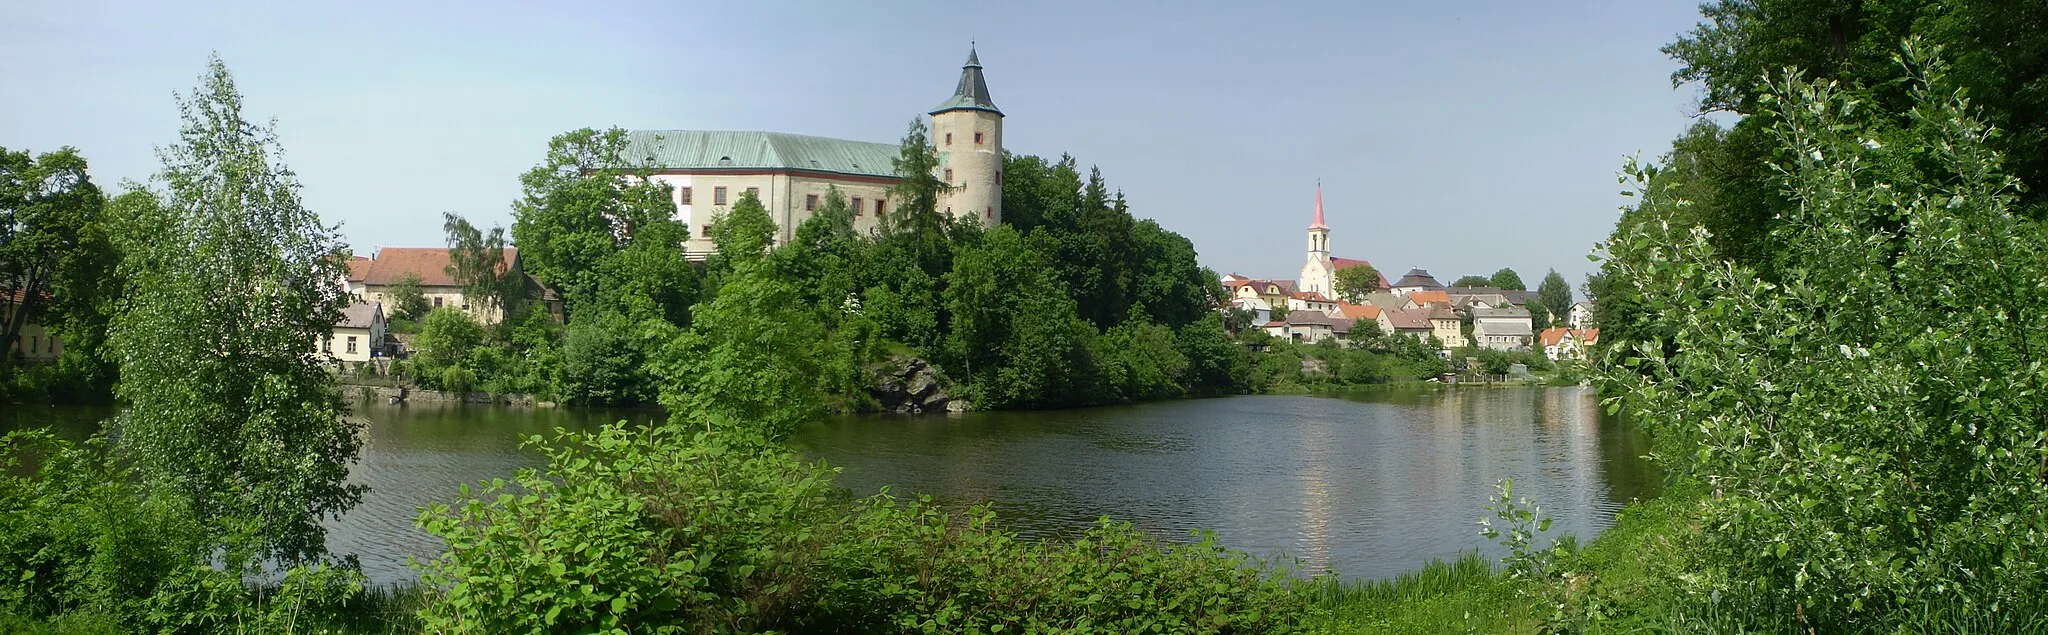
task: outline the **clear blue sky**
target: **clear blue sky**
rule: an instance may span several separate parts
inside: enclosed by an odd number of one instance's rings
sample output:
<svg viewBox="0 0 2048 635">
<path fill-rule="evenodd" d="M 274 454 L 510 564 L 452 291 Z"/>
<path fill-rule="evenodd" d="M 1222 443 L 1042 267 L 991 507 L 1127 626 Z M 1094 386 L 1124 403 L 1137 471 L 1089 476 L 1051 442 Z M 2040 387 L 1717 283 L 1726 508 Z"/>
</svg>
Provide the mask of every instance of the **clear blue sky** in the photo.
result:
<svg viewBox="0 0 2048 635">
<path fill-rule="evenodd" d="M 1317 177 L 1322 179 L 1335 254 L 1369 259 L 1392 277 L 1419 265 L 1443 280 L 1513 266 L 1533 286 L 1548 267 L 1577 283 L 1590 266 L 1583 255 L 1608 233 L 1622 201 L 1613 175 L 1625 155 L 1656 156 L 1688 123 L 1693 90 L 1668 84 L 1675 65 L 1656 50 L 1698 20 L 1694 2 L 1051 3 L 763 2 L 231 2 L 185 3 L 17 0 L 0 6 L 0 147 L 46 151 L 68 144 L 82 149 L 102 185 L 147 178 L 157 167 L 153 148 L 174 141 L 178 121 L 171 95 L 193 87 L 209 52 L 218 51 L 236 76 L 252 119 L 274 118 L 307 203 L 364 254 L 379 246 L 438 246 L 442 211 L 508 226 L 519 174 L 539 161 L 549 136 L 578 127 L 759 129 L 893 143 L 911 120 L 950 94 L 970 39 L 977 40 L 994 99 L 1007 114 L 1005 141 L 1015 153 L 1076 156 L 1126 193 L 1135 211 L 1191 238 L 1211 268 L 1292 279 L 1300 268 Z"/>
</svg>

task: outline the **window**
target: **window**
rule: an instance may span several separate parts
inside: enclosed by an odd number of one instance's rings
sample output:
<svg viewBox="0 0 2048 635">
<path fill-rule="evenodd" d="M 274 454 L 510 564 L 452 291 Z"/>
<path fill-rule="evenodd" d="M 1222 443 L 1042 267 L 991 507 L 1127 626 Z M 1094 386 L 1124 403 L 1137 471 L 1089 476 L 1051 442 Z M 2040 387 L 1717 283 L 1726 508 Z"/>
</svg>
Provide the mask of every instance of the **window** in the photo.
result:
<svg viewBox="0 0 2048 635">
<path fill-rule="evenodd" d="M 983 144 L 984 140 L 984 132 L 976 132 L 974 136 L 974 142 L 978 145 Z"/>
<path fill-rule="evenodd" d="M 680 204 L 684 205 L 688 205 L 692 204 L 692 187 L 683 187 L 679 189 L 679 196 Z"/>
<path fill-rule="evenodd" d="M 702 235 L 707 238 L 712 236 L 713 230 L 713 224 L 707 223 L 702 226 Z"/>
<path fill-rule="evenodd" d="M 40 348 L 40 336 L 36 336 L 32 335 L 30 345 L 28 348 L 28 352 L 33 353 L 37 352 Z"/>
<path fill-rule="evenodd" d="M 875 214 L 877 218 L 881 218 L 885 216 L 885 211 L 886 199 L 876 199 L 874 207 L 875 209 Z"/>
<path fill-rule="evenodd" d="M 357 336 L 348 336 L 346 343 L 346 353 L 351 354 L 357 353 Z"/>
<path fill-rule="evenodd" d="M 332 354 L 332 346 L 333 342 L 331 338 L 323 338 L 322 343 L 322 352 L 328 354 Z"/>
<path fill-rule="evenodd" d="M 433 305 L 435 308 L 439 308 L 443 306 L 443 298 L 438 296 L 433 298 Z"/>
<path fill-rule="evenodd" d="M 714 188 L 714 205 L 718 205 L 722 206 L 727 204 L 727 188 L 723 186 L 718 186 Z"/>
<path fill-rule="evenodd" d="M 944 171 L 944 181 L 950 185 L 953 181 L 953 170 L 950 168 L 946 168 Z"/>
<path fill-rule="evenodd" d="M 817 207 L 819 198 L 817 194 L 806 194 L 805 211 L 815 211 Z"/>
<path fill-rule="evenodd" d="M 856 217 L 863 216 L 864 214 L 864 202 L 862 197 L 854 196 L 856 197 L 852 197 L 850 206 Z"/>
<path fill-rule="evenodd" d="M 750 195 L 754 197 L 758 200 L 759 196 L 759 187 L 746 187 L 746 194 Z"/>
<path fill-rule="evenodd" d="M 985 217 L 990 220 L 994 219 L 993 218 L 993 210 L 992 206 L 987 206 L 989 207 L 985 207 Z"/>
<path fill-rule="evenodd" d="M 950 132 L 945 134 L 945 145 L 949 146 L 952 145 L 952 140 L 953 136 Z"/>
</svg>

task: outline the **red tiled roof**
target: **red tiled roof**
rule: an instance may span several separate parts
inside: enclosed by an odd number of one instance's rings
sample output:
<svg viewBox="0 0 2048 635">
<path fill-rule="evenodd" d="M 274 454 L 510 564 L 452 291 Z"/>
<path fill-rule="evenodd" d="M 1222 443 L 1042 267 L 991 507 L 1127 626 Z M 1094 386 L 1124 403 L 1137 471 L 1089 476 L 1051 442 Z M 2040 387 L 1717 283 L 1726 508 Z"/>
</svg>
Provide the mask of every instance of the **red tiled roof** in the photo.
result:
<svg viewBox="0 0 2048 635">
<path fill-rule="evenodd" d="M 1408 293 L 1407 297 L 1412 301 L 1419 305 L 1427 305 L 1433 303 L 1437 303 L 1447 305 L 1450 303 L 1450 298 L 1447 292 L 1442 290 L 1425 290 Z"/>
<path fill-rule="evenodd" d="M 448 248 L 405 248 L 387 247 L 379 250 L 376 257 L 370 261 L 358 280 L 369 285 L 395 285 L 407 272 L 419 275 L 421 286 L 461 286 L 447 271 L 450 261 Z M 517 260 L 517 249 L 508 247 L 504 249 L 500 267 L 506 267 Z M 357 281 L 353 259 L 351 263 L 351 281 Z"/>
<path fill-rule="evenodd" d="M 1332 302 L 1332 300 L 1324 296 L 1320 292 L 1308 291 L 1304 292 L 1298 291 L 1289 293 L 1289 297 L 1296 299 L 1307 301 L 1326 302 Z"/>
<path fill-rule="evenodd" d="M 1542 330 L 1538 335 L 1539 345 L 1546 348 L 1558 344 L 1569 331 L 1569 329 L 1562 327 L 1553 327 Z"/>
<path fill-rule="evenodd" d="M 358 256 L 351 256 L 347 263 L 349 273 L 347 279 L 351 282 L 359 282 L 364 280 L 369 271 L 372 260 L 369 258 Z"/>
<path fill-rule="evenodd" d="M 1432 329 L 1428 321 L 1429 312 L 1425 310 L 1389 309 L 1386 313 L 1395 329 Z"/>
<path fill-rule="evenodd" d="M 1377 320 L 1383 311 L 1380 307 L 1369 305 L 1358 305 L 1339 303 L 1339 309 L 1346 319 L 1357 320 L 1361 319 L 1370 320 Z"/>
<path fill-rule="evenodd" d="M 1581 342 L 1590 346 L 1598 343 L 1600 329 L 1595 328 L 1593 329 L 1583 329 L 1578 331 Z"/>
<path fill-rule="evenodd" d="M 1332 272 L 1341 271 L 1348 268 L 1356 266 L 1371 266 L 1368 261 L 1361 259 L 1354 259 L 1338 257 L 1331 257 L 1332 268 Z M 1390 288 L 1390 284 L 1382 272 L 1380 276 L 1379 287 L 1382 289 Z M 1376 267 L 1374 271 L 1378 271 Z"/>
</svg>

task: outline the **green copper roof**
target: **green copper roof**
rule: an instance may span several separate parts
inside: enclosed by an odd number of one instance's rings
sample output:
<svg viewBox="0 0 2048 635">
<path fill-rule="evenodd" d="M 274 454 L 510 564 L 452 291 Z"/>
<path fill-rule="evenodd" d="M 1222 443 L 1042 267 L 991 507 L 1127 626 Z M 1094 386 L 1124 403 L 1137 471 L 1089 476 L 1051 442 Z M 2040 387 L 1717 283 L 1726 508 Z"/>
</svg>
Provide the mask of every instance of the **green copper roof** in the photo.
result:
<svg viewBox="0 0 2048 635">
<path fill-rule="evenodd" d="M 893 163 L 900 149 L 896 144 L 863 142 L 813 136 L 755 131 L 637 130 L 629 132 L 624 157 L 629 161 L 648 161 L 654 168 L 667 169 L 739 170 L 792 169 L 895 178 Z"/>
<path fill-rule="evenodd" d="M 971 45 L 969 56 L 963 70 L 954 95 L 934 108 L 930 113 L 934 115 L 953 110 L 981 110 L 1001 115 L 1001 111 L 993 104 L 977 54 Z"/>
</svg>

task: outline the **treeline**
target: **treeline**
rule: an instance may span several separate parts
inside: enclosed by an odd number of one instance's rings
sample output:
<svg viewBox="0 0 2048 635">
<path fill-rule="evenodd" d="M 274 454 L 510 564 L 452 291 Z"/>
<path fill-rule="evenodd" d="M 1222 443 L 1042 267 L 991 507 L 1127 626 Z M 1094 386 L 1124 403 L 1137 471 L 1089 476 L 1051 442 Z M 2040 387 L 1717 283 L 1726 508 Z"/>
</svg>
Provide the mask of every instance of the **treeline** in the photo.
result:
<svg viewBox="0 0 2048 635">
<path fill-rule="evenodd" d="M 624 155 L 625 132 L 580 130 L 552 139 L 545 161 L 521 178 L 526 194 L 515 205 L 511 238 L 528 273 L 562 292 L 568 319 L 561 333 L 519 298 L 504 299 L 511 316 L 493 329 L 475 325 L 453 309 L 426 316 L 415 344 L 420 354 L 405 370 L 429 386 L 535 393 L 577 404 L 651 403 L 659 392 L 678 340 L 722 295 L 730 293 L 735 259 L 765 256 L 777 292 L 791 294 L 786 310 L 799 313 L 805 338 L 800 345 L 831 352 L 817 380 L 833 388 L 836 409 L 871 409 L 869 371 L 896 356 L 914 356 L 934 363 L 962 396 L 981 408 L 1049 408 L 1247 391 L 1251 356 L 1233 341 L 1216 310 L 1224 295 L 1215 274 L 1199 265 L 1192 242 L 1150 220 L 1137 219 L 1096 169 L 1083 176 L 1072 158 L 1005 157 L 1004 222 L 988 227 L 972 216 L 955 219 L 938 210 L 946 184 L 933 175 L 936 155 L 921 123 L 912 126 L 894 166 L 905 178 L 888 196 L 897 203 L 874 232 L 857 231 L 846 199 L 835 190 L 778 246 L 778 228 L 758 199 L 742 194 L 711 230 L 719 252 L 699 269 L 683 257 L 689 228 L 674 219 L 669 187 Z"/>
</svg>

